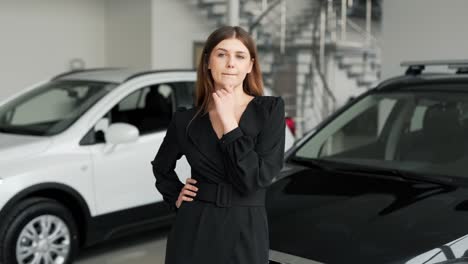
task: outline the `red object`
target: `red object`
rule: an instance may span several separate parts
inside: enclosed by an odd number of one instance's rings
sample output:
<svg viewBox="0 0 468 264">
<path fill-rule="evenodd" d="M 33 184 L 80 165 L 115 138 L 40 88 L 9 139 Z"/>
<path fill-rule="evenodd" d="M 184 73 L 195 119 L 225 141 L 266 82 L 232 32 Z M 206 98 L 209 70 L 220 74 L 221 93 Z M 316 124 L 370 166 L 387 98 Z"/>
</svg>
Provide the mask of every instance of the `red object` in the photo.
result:
<svg viewBox="0 0 468 264">
<path fill-rule="evenodd" d="M 294 136 L 295 136 L 295 122 L 292 117 L 286 117 L 285 120 L 286 124 Z"/>
</svg>

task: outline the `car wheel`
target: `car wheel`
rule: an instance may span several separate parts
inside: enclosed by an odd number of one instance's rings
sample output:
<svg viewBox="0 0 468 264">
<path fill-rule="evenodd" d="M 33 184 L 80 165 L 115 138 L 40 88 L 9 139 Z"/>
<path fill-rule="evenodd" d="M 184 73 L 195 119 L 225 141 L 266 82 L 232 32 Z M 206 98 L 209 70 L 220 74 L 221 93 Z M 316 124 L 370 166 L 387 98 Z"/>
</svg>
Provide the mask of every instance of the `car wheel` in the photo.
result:
<svg viewBox="0 0 468 264">
<path fill-rule="evenodd" d="M 5 220 L 1 222 L 0 231 L 0 263 L 7 264 L 71 264 L 78 249 L 78 234 L 76 225 L 72 215 L 68 209 L 61 204 L 54 200 L 45 198 L 31 198 L 21 202 L 11 210 Z"/>
</svg>

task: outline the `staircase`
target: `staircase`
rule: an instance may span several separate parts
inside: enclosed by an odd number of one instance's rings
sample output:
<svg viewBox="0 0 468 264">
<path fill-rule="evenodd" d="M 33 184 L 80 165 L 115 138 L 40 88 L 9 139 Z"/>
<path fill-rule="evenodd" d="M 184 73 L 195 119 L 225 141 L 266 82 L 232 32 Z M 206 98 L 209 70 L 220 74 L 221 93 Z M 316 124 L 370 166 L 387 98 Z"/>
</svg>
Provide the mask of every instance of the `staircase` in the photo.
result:
<svg viewBox="0 0 468 264">
<path fill-rule="evenodd" d="M 325 38 L 326 54 L 334 53 L 335 57 L 341 69 L 346 71 L 350 79 L 353 79 L 360 88 L 367 89 L 375 85 L 380 77 L 380 64 L 379 47 L 375 40 L 370 46 L 366 46 L 364 33 L 360 27 L 348 19 L 348 28 L 351 30 L 347 34 L 354 36 L 353 41 L 345 41 L 337 40 L 332 36 L 333 32 L 326 32 Z M 318 14 L 317 6 L 315 6 L 305 11 L 298 20 L 298 23 L 288 35 L 289 45 L 301 48 L 310 48 L 313 37 L 317 38 L 320 36 L 313 36 L 314 21 L 310 17 Z M 354 25 L 351 28 L 349 25 Z"/>
<path fill-rule="evenodd" d="M 328 26 L 324 39 L 324 62 L 322 69 L 317 61 L 320 38 L 320 28 L 314 30 L 315 23 L 319 28 L 321 6 L 317 0 L 307 8 L 288 25 L 287 45 L 288 51 L 297 54 L 297 81 L 296 85 L 297 91 L 297 100 L 296 109 L 302 109 L 302 113 L 296 113 L 296 120 L 303 123 L 301 132 L 305 132 L 311 129 L 343 104 L 350 98 L 358 95 L 375 85 L 380 78 L 381 66 L 378 41 L 371 38 L 371 42 L 367 45 L 366 32 L 362 28 L 348 18 L 348 41 L 338 40 L 337 29 L 332 26 Z M 335 25 L 341 23 L 334 13 L 331 19 L 335 21 Z M 315 52 L 311 49 L 315 46 Z"/>
<path fill-rule="evenodd" d="M 324 44 L 324 62 L 318 59 L 318 53 L 320 29 L 314 30 L 314 25 L 320 21 L 321 4 L 319 0 L 310 0 L 300 13 L 287 18 L 286 34 L 286 52 L 282 53 L 279 46 L 280 20 L 280 5 L 274 7 L 262 21 L 260 27 L 252 34 L 256 40 L 265 87 L 272 89 L 274 93 L 279 94 L 285 99 L 287 115 L 294 117 L 299 124 L 297 134 L 299 136 L 311 129 L 340 106 L 346 102 L 349 97 L 357 95 L 374 86 L 380 78 L 381 63 L 378 40 L 373 39 L 367 43 L 367 34 L 361 25 L 348 19 L 347 27 L 348 33 L 347 41 L 340 40 L 337 36 L 338 29 L 334 26 L 340 23 L 336 12 L 328 12 L 328 19 L 335 21 L 329 24 L 325 33 Z M 189 2 L 204 14 L 217 27 L 221 26 L 226 24 L 227 0 L 183 0 Z M 260 0 L 240 0 L 240 26 L 247 30 L 263 10 Z M 332 9 L 339 10 L 340 1 L 334 1 Z M 268 0 L 269 4 L 275 0 Z M 320 63 L 324 64 L 321 68 Z"/>
</svg>

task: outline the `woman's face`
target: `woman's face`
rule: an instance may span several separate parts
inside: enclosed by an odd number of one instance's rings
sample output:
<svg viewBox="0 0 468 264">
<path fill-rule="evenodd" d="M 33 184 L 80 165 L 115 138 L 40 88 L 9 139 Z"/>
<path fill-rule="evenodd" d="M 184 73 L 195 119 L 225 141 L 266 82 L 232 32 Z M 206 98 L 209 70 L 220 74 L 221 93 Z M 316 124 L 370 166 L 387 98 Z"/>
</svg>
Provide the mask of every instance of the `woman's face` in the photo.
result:
<svg viewBox="0 0 468 264">
<path fill-rule="evenodd" d="M 210 70 L 216 89 L 220 89 L 226 87 L 231 86 L 235 88 L 240 86 L 242 87 L 243 82 L 247 74 L 251 72 L 253 64 L 253 61 L 247 48 L 241 41 L 235 38 L 230 38 L 222 41 L 213 49 L 210 55 L 208 66 Z"/>
</svg>

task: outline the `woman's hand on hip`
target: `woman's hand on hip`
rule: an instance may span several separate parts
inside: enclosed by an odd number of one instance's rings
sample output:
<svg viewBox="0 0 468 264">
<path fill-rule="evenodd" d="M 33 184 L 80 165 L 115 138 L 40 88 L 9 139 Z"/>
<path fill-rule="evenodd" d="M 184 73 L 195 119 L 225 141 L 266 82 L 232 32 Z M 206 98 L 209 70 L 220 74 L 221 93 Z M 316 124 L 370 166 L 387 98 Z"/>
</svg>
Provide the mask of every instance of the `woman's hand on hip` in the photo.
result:
<svg viewBox="0 0 468 264">
<path fill-rule="evenodd" d="M 178 198 L 176 202 L 176 207 L 179 208 L 183 201 L 193 201 L 193 198 L 190 197 L 195 197 L 198 190 L 199 189 L 192 184 L 196 184 L 196 180 L 191 178 L 186 179 L 186 183 L 180 192 Z"/>
</svg>

